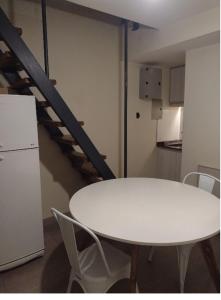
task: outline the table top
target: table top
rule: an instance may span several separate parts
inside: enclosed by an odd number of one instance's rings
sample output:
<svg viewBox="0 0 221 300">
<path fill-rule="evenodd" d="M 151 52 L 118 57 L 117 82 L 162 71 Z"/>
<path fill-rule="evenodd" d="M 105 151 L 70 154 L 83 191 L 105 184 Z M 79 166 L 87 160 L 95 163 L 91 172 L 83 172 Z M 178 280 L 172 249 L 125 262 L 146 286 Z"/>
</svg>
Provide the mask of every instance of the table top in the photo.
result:
<svg viewBox="0 0 221 300">
<path fill-rule="evenodd" d="M 214 235 L 219 232 L 220 225 L 219 221 L 220 211 L 220 202 L 218 198 L 211 194 L 196 187 L 173 181 L 149 178 L 123 178 L 99 182 L 88 186 L 75 193 L 71 199 L 70 204 L 70 210 L 72 215 L 76 220 L 85 225 L 96 233 L 102 236 L 123 242 L 140 245 L 156 245 L 160 246 L 179 245 L 198 242 Z"/>
</svg>

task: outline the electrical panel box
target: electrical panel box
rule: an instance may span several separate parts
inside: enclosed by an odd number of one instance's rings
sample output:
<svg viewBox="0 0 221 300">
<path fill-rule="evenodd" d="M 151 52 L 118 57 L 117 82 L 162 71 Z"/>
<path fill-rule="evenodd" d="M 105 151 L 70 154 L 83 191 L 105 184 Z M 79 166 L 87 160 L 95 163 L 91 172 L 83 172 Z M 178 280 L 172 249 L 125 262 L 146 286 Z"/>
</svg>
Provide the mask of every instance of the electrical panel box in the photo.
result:
<svg viewBox="0 0 221 300">
<path fill-rule="evenodd" d="M 149 66 L 145 66 L 141 68 L 140 73 L 140 83 L 139 94 L 139 98 L 148 100 L 149 99 L 161 99 L 161 91 L 162 75 L 162 71 L 160 68 Z"/>
</svg>

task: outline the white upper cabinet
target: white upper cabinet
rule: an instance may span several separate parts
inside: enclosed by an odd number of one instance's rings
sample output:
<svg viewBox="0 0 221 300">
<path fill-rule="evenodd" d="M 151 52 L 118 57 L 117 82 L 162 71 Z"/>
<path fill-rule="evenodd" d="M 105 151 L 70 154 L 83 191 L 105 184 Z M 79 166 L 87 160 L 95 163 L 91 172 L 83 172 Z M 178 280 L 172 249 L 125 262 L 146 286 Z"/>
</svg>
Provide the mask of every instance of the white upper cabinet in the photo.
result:
<svg viewBox="0 0 221 300">
<path fill-rule="evenodd" d="M 184 96 L 185 78 L 185 66 L 178 66 L 180 67 L 175 67 L 170 69 L 170 103 L 173 104 L 183 104 L 184 102 Z"/>
</svg>

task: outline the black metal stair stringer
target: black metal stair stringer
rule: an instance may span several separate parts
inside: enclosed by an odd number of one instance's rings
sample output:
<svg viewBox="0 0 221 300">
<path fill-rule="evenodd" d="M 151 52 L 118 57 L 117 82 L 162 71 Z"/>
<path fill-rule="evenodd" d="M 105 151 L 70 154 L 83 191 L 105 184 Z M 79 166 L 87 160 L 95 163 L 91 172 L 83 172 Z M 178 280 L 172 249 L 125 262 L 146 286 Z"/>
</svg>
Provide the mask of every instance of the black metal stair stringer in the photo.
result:
<svg viewBox="0 0 221 300">
<path fill-rule="evenodd" d="M 64 124 L 70 133 L 75 139 L 83 151 L 89 159 L 98 172 L 100 176 L 104 179 L 114 179 L 115 176 L 98 151 L 90 139 L 82 128 L 77 120 L 61 96 L 53 85 L 47 77 L 40 65 L 35 58 L 29 49 L 21 38 L 14 27 L 9 20 L 2 9 L 0 7 L 0 35 L 1 39 L 5 42 L 8 47 L 17 58 L 27 73 L 33 81 L 41 93 L 44 97 L 50 104 L 55 112 Z"/>
</svg>

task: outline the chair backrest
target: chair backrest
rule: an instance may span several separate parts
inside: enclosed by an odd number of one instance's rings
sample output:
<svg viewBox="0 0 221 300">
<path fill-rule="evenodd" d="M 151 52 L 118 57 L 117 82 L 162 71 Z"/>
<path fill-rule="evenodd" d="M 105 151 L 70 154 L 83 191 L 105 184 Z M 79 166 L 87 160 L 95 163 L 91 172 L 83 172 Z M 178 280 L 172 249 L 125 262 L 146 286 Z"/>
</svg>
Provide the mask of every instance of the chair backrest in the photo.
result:
<svg viewBox="0 0 221 300">
<path fill-rule="evenodd" d="M 187 178 L 189 178 L 189 176 L 196 175 L 198 176 L 198 187 L 204 190 L 210 192 L 208 193 L 212 193 L 215 183 L 216 182 L 220 183 L 220 180 L 217 178 L 211 175 L 205 173 L 197 172 L 191 172 L 184 176 L 183 183 L 186 183 Z"/>
<path fill-rule="evenodd" d="M 76 274 L 80 277 L 81 277 L 81 271 L 78 258 L 78 252 L 75 235 L 72 219 L 53 208 L 51 210 L 59 225 L 61 233 L 70 263 Z"/>
<path fill-rule="evenodd" d="M 54 208 L 51 208 L 52 213 L 57 221 L 59 225 L 64 242 L 66 250 L 68 255 L 69 261 L 71 265 L 75 272 L 75 274 L 81 277 L 82 273 L 81 267 L 80 266 L 78 257 L 79 253 L 77 247 L 76 239 L 75 236 L 74 225 L 75 225 L 81 228 L 90 234 L 95 241 L 96 243 L 104 263 L 105 268 L 108 274 L 110 274 L 110 270 L 108 265 L 101 245 L 99 240 L 95 234 L 88 228 L 82 224 L 65 215 Z"/>
<path fill-rule="evenodd" d="M 197 169 L 196 171 L 201 173 L 205 173 L 213 176 L 219 179 L 220 181 L 220 169 L 212 167 L 209 167 L 205 165 L 198 165 Z M 216 181 L 213 189 L 212 194 L 219 198 L 220 198 L 220 184 Z"/>
</svg>

